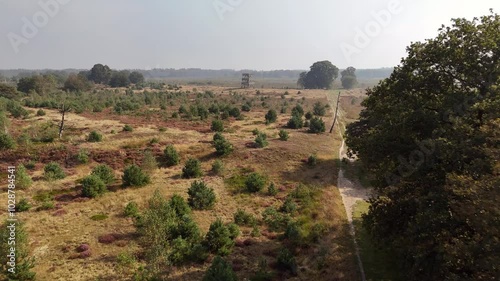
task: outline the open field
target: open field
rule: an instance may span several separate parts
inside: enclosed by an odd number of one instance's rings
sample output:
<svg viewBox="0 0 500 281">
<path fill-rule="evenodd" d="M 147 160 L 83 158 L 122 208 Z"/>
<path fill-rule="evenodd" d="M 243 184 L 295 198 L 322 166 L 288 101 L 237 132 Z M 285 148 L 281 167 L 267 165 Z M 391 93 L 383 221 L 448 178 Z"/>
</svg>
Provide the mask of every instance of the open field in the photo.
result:
<svg viewBox="0 0 500 281">
<path fill-rule="evenodd" d="M 311 110 L 316 102 L 328 104 L 325 90 L 288 90 L 264 89 L 231 89 L 215 86 L 183 86 L 185 94 L 162 109 L 148 105 L 133 113 L 116 114 L 111 107 L 98 112 L 67 113 L 64 137 L 51 143 L 35 143 L 0 153 L 2 167 L 35 161 L 34 169 L 28 172 L 35 182 L 29 189 L 19 192 L 18 197 L 28 199 L 33 205 L 32 209 L 18 215 L 26 223 L 30 252 L 36 259 L 35 271 L 39 280 L 129 280 L 141 265 L 145 265 L 133 220 L 122 215 L 124 207 L 131 201 L 137 202 L 141 211 L 147 207 L 147 202 L 157 189 L 168 199 L 176 193 L 187 199 L 187 190 L 193 180 L 181 178 L 182 168 L 188 158 L 193 157 L 202 160 L 203 180 L 215 191 L 217 199 L 215 206 L 210 210 L 192 212 L 203 234 L 207 232 L 211 223 L 217 218 L 229 223 L 239 208 L 257 217 L 260 236 L 252 237 L 252 227 L 241 227 L 241 233 L 231 254 L 227 258 L 242 281 L 257 272 L 260 258 L 266 258 L 274 280 L 357 280 L 359 275 L 344 208 L 337 187 L 339 135 L 335 133 L 309 134 L 306 128 L 297 130 L 285 129 L 290 135 L 289 141 L 279 141 L 278 132 L 286 126 L 292 107 L 300 103 L 306 112 Z M 303 235 L 307 235 L 316 224 L 326 226 L 318 241 L 300 246 L 295 251 L 298 267 L 296 277 L 276 267 L 276 258 L 279 248 L 287 243 L 280 232 L 272 232 L 262 221 L 262 212 L 269 206 L 281 206 L 288 195 L 302 183 L 313 191 L 312 201 L 306 204 L 300 203 L 298 211 L 293 217 L 301 223 Z M 81 184 L 77 181 L 89 174 L 93 167 L 103 163 L 112 167 L 119 179 L 125 166 L 134 163 L 140 165 L 145 150 L 150 149 L 161 164 L 164 147 L 173 144 L 181 156 L 180 165 L 169 167 L 162 165 L 151 173 L 151 183 L 144 187 L 122 188 L 120 179 L 108 187 L 110 192 L 92 200 L 81 196 Z M 247 100 L 254 104 L 249 112 L 242 112 L 243 118 L 230 118 L 224 121 L 225 129 L 224 135 L 234 147 L 234 153 L 224 157 L 217 157 L 212 145 L 211 118 L 206 119 L 169 117 L 182 104 L 188 107 L 200 99 L 198 93 L 213 92 L 214 96 L 202 102 L 223 101 L 239 107 Z M 256 172 L 265 175 L 267 183 L 275 183 L 279 192 L 274 196 L 268 196 L 267 189 L 255 194 L 246 193 L 234 182 L 251 172 Z M 168 280 L 200 280 L 211 261 L 212 255 L 204 264 L 191 263 L 181 266 L 172 266 L 166 276 Z M 11 133 L 14 137 L 20 136 L 24 130 L 47 122 L 57 124 L 61 115 L 55 110 L 45 109 L 46 115 L 12 120 Z M 346 122 L 354 119 L 362 97 L 362 91 L 342 92 L 341 105 L 346 114 Z M 43 177 L 43 166 L 52 161 L 60 163 L 68 177 L 55 181 L 46 181 Z M 253 147 L 255 128 L 268 135 L 269 146 L 260 149 Z M 91 256 L 79 259 L 75 249 L 84 243 L 90 244 Z M 73 158 L 82 149 L 88 150 L 90 157 L 89 164 L 80 164 Z M 264 116 L 271 107 L 279 112 L 277 122 L 266 125 Z M 225 169 L 222 175 L 215 175 L 209 170 L 216 159 L 222 160 Z M 99 131 L 103 136 L 103 142 L 86 142 L 90 131 Z M 334 120 L 331 107 L 323 118 L 328 130 Z M 54 209 L 39 210 L 47 197 L 55 203 Z M 313 168 L 304 163 L 310 155 L 317 155 L 318 162 Z M 108 244 L 98 242 L 105 235 L 113 235 L 116 241 Z M 126 255 L 135 257 L 133 262 L 125 265 L 119 257 Z M 134 128 L 132 132 L 121 131 L 126 123 Z M 91 219 L 96 215 L 104 215 L 102 220 Z M 6 193 L 2 193 L 0 200 L 6 201 Z M 286 113 L 279 113 L 281 107 L 286 107 Z"/>
</svg>

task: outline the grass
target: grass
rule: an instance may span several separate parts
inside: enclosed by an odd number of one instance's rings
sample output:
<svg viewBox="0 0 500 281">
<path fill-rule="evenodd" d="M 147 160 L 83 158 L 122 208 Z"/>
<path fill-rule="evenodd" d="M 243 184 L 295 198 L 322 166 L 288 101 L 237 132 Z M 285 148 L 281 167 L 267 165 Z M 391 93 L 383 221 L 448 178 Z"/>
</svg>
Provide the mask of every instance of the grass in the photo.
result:
<svg viewBox="0 0 500 281">
<path fill-rule="evenodd" d="M 394 254 L 392 254 L 389 250 L 378 247 L 375 241 L 370 236 L 366 229 L 362 228 L 362 215 L 367 213 L 370 205 L 367 201 L 358 201 L 354 207 L 353 218 L 353 222 L 356 232 L 356 238 L 360 249 L 360 253 L 364 268 L 367 280 L 379 280 L 396 281 L 403 280 L 402 275 L 397 266 L 397 261 Z"/>
<path fill-rule="evenodd" d="M 100 221 L 104 220 L 108 218 L 108 215 L 101 213 L 99 214 L 97 214 L 90 217 L 91 220 L 96 221 Z"/>
</svg>

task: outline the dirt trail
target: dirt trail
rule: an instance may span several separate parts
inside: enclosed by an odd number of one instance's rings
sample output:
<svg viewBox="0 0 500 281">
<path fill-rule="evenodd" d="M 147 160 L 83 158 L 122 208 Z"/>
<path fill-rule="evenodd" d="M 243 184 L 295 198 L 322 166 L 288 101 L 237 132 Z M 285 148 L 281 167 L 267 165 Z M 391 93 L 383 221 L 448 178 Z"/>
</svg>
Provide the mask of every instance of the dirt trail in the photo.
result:
<svg viewBox="0 0 500 281">
<path fill-rule="evenodd" d="M 338 174 L 338 181 L 337 185 L 339 189 L 346 212 L 350 227 L 350 231 L 353 238 L 359 268 L 362 281 L 366 281 L 363 265 L 360 256 L 360 250 L 355 237 L 355 229 L 353 223 L 353 213 L 356 202 L 362 200 L 367 200 L 370 195 L 370 190 L 363 187 L 358 182 L 354 182 L 348 179 L 344 174 L 343 166 L 340 166 Z M 339 149 L 339 159 L 341 160 L 345 157 L 349 162 L 354 160 L 347 158 L 347 150 L 343 136 L 343 132 L 345 131 L 345 125 L 340 121 L 343 113 L 339 103 L 338 115 L 335 129 L 339 134 L 342 140 L 341 146 Z M 327 94 L 327 98 L 329 101 L 333 113 L 335 113 L 336 104 L 336 95 L 331 94 Z"/>
</svg>

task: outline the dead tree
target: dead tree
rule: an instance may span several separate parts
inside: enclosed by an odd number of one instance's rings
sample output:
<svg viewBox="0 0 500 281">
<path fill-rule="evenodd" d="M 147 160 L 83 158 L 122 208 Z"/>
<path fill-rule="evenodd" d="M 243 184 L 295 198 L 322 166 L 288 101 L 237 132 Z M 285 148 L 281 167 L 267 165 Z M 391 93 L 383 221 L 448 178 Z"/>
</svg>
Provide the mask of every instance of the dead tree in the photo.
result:
<svg viewBox="0 0 500 281">
<path fill-rule="evenodd" d="M 330 130 L 330 133 L 332 133 L 334 128 L 335 123 L 336 123 L 338 111 L 340 99 L 340 93 L 339 91 L 337 102 L 335 114 L 334 119 L 332 126 Z"/>
<path fill-rule="evenodd" d="M 65 105 L 63 102 L 61 109 L 59 111 L 62 115 L 62 116 L 59 128 L 59 139 L 61 138 L 64 130 L 65 114 L 70 111 L 71 111 L 71 106 Z"/>
</svg>

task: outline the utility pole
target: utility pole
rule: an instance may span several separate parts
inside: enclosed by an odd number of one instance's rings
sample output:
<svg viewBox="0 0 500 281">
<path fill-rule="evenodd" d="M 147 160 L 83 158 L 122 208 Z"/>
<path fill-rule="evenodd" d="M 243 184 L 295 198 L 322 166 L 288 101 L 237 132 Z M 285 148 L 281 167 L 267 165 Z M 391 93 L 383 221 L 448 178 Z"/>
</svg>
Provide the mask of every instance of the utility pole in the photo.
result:
<svg viewBox="0 0 500 281">
<path fill-rule="evenodd" d="M 333 132 L 334 126 L 336 122 L 338 111 L 340 99 L 340 95 L 341 93 L 339 92 L 337 101 L 335 114 L 333 123 L 331 127 L 330 132 L 331 133 Z"/>
<path fill-rule="evenodd" d="M 59 111 L 62 115 L 62 117 L 59 129 L 59 139 L 61 138 L 64 130 L 65 114 L 71 110 L 71 106 L 66 106 L 63 102 L 61 109 Z"/>
</svg>

